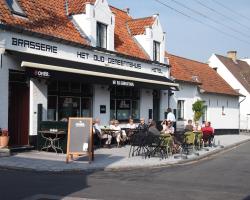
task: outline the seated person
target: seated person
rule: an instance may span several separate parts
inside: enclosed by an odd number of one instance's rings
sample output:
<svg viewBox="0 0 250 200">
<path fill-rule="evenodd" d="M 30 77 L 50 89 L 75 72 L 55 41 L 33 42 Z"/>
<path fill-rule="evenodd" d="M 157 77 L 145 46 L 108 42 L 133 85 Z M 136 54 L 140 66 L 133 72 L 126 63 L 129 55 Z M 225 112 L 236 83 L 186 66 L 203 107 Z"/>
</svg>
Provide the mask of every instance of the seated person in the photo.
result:
<svg viewBox="0 0 250 200">
<path fill-rule="evenodd" d="M 214 136 L 214 130 L 211 126 L 211 123 L 209 122 L 205 122 L 205 127 L 203 127 L 201 128 L 203 135 L 203 140 L 206 146 L 207 144 L 207 142 L 209 146 L 212 146 L 211 142 Z"/>
<path fill-rule="evenodd" d="M 175 131 L 174 127 L 172 126 L 172 122 L 170 121 L 166 121 L 165 119 L 165 121 L 162 126 L 163 126 L 163 131 L 162 129 L 163 134 L 168 134 L 173 135 Z"/>
<path fill-rule="evenodd" d="M 114 135 L 112 135 L 116 138 L 117 144 L 117 146 L 120 147 L 120 142 L 122 142 L 126 141 L 127 137 L 125 131 L 120 129 L 122 128 L 119 126 L 119 122 L 120 121 L 116 120 L 115 119 L 114 124 L 111 129 L 115 130 L 114 133 Z"/>
<path fill-rule="evenodd" d="M 93 129 L 93 133 L 99 135 L 97 136 L 101 139 L 107 139 L 105 144 L 109 146 L 111 144 L 112 136 L 107 134 L 105 134 L 101 131 L 100 124 L 100 120 L 101 119 L 97 118 L 94 120 Z"/>
<path fill-rule="evenodd" d="M 156 122 L 155 121 L 151 121 L 151 124 L 149 128 L 149 134 L 155 135 L 156 136 L 160 136 L 160 132 L 156 127 Z"/>
<path fill-rule="evenodd" d="M 190 119 L 189 118 L 188 123 L 185 127 L 184 131 L 186 132 L 193 131 L 194 128 L 192 124 L 192 120 Z"/>
<path fill-rule="evenodd" d="M 132 120 L 130 117 L 129 122 L 126 127 L 126 128 L 131 129 L 136 129 L 136 124 L 134 124 L 133 119 Z"/>
<path fill-rule="evenodd" d="M 134 124 L 133 119 L 131 119 L 130 117 L 129 122 L 126 126 L 127 130 L 127 133 L 128 137 L 132 136 L 134 132 L 133 133 L 133 129 L 136 129 L 136 124 Z"/>
<path fill-rule="evenodd" d="M 115 119 L 111 119 L 113 120 L 110 120 L 109 124 L 109 128 L 112 129 L 114 128 L 115 123 Z"/>
<path fill-rule="evenodd" d="M 145 120 L 146 119 L 142 118 L 141 117 L 140 122 L 137 128 L 143 131 L 144 132 L 146 132 L 148 130 L 148 126 L 145 122 Z"/>
<path fill-rule="evenodd" d="M 201 132 L 201 125 L 200 127 L 199 122 L 195 122 L 195 124 L 193 128 L 193 131 L 197 132 Z"/>
</svg>

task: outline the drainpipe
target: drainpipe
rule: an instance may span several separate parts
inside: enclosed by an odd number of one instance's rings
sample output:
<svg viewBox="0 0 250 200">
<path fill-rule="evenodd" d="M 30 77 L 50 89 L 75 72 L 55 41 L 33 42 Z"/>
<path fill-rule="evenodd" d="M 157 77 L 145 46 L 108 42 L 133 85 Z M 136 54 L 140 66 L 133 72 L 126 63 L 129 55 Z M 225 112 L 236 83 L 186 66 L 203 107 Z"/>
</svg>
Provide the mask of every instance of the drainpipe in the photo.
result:
<svg viewBox="0 0 250 200">
<path fill-rule="evenodd" d="M 239 109 L 239 135 L 240 133 L 240 123 L 241 117 L 240 116 L 241 114 L 240 109 L 240 105 L 246 98 L 245 96 L 244 99 L 241 100 L 238 105 Z"/>
</svg>

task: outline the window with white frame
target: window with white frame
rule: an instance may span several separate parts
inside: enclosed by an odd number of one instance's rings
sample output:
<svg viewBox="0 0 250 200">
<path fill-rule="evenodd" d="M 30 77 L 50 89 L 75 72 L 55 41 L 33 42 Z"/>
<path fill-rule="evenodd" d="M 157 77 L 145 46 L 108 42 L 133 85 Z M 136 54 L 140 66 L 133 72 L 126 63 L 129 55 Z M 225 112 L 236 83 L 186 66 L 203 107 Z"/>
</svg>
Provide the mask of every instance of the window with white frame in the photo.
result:
<svg viewBox="0 0 250 200">
<path fill-rule="evenodd" d="M 153 41 L 153 60 L 156 61 L 160 62 L 160 43 L 156 41 Z"/>
<path fill-rule="evenodd" d="M 96 47 L 105 48 L 106 50 L 107 46 L 107 25 L 103 24 L 104 23 L 97 22 L 97 28 L 96 43 Z"/>
<path fill-rule="evenodd" d="M 208 121 L 207 120 L 207 105 L 204 105 L 204 107 L 202 117 L 202 122 Z"/>
<path fill-rule="evenodd" d="M 184 100 L 178 100 L 177 105 L 177 119 L 179 120 L 183 120 L 184 118 Z"/>
</svg>

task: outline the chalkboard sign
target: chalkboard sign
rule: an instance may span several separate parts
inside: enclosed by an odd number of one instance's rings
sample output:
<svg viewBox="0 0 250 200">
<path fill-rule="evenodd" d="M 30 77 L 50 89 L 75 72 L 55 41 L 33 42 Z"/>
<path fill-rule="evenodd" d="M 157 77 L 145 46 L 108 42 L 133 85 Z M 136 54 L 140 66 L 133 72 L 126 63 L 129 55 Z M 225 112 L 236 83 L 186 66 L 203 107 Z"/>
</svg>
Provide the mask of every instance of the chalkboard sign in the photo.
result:
<svg viewBox="0 0 250 200">
<path fill-rule="evenodd" d="M 84 155 L 88 155 L 89 157 L 89 162 L 93 160 L 93 154 L 94 156 L 93 149 L 93 135 L 92 122 L 92 118 L 69 118 L 68 125 L 68 129 L 67 150 L 66 161 L 68 164 L 70 157 L 72 161 L 74 156 L 79 156 Z"/>
</svg>

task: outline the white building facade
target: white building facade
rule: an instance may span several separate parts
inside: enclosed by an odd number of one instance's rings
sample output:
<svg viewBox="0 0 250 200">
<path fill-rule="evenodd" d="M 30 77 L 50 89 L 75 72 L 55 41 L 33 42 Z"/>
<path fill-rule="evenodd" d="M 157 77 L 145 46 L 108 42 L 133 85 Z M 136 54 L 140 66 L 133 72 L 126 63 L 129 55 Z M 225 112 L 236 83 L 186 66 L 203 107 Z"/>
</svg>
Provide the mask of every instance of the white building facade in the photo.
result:
<svg viewBox="0 0 250 200">
<path fill-rule="evenodd" d="M 240 76 L 241 71 L 247 75 L 245 76 L 249 76 L 250 71 L 250 67 L 247 63 L 247 60 L 242 60 L 244 61 L 238 60 L 235 56 L 235 61 L 228 57 L 221 56 L 219 55 L 213 54 L 209 59 L 209 66 L 213 68 L 216 68 L 217 73 L 233 88 L 239 92 L 242 96 L 239 99 L 239 108 L 240 106 L 239 119 L 240 119 L 239 128 L 243 130 L 249 130 L 250 128 L 250 92 L 249 88 L 250 84 L 248 80 L 248 79 L 241 75 Z"/>
<path fill-rule="evenodd" d="M 198 100 L 204 101 L 205 108 L 204 113 L 199 122 L 201 126 L 203 121 L 210 121 L 217 134 L 226 134 L 239 133 L 239 94 L 234 91 L 219 75 L 206 64 L 173 55 L 168 55 L 172 71 L 171 75 L 175 77 L 179 85 L 180 90 L 174 92 L 170 99 L 170 107 L 173 108 L 176 115 L 177 123 L 177 130 L 182 132 L 189 119 L 193 120 L 194 116 L 194 112 L 192 110 L 192 105 Z"/>
<path fill-rule="evenodd" d="M 164 34 L 157 15 L 152 17 L 153 23 L 150 27 L 152 38 L 148 43 L 153 43 L 156 39 L 161 48 L 149 49 L 147 44 L 144 48 L 142 43 L 133 36 L 121 39 L 115 32 L 115 26 L 121 26 L 121 16 L 127 16 L 128 20 L 132 20 L 128 13 L 109 6 L 106 0 L 97 0 L 93 3 L 86 3 L 85 12 L 72 14 L 68 18 L 83 37 L 85 44 L 59 39 L 54 35 L 39 34 L 30 30 L 16 31 L 8 22 L 2 23 L 0 31 L 1 56 L 0 77 L 0 89 L 1 93 L 0 100 L 0 127 L 9 129 L 11 141 L 11 145 L 25 145 L 32 144 L 37 135 L 38 129 L 38 105 L 42 105 L 42 121 L 60 121 L 70 117 L 85 117 L 100 118 L 102 125 L 108 125 L 111 119 L 116 119 L 123 123 L 127 123 L 128 119 L 133 118 L 136 122 L 141 118 L 159 120 L 164 119 L 164 112 L 168 103 L 168 94 L 170 90 L 176 90 L 178 85 L 169 79 L 169 64 L 164 62 L 165 40 Z M 133 44 L 123 51 L 118 48 L 133 40 Z M 125 53 L 136 49 L 139 55 Z M 141 27 L 145 32 L 147 38 L 148 27 Z M 121 45 L 115 44 L 116 38 L 120 39 Z M 153 55 L 159 55 L 155 60 Z"/>
</svg>

